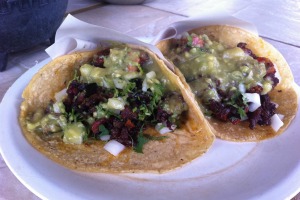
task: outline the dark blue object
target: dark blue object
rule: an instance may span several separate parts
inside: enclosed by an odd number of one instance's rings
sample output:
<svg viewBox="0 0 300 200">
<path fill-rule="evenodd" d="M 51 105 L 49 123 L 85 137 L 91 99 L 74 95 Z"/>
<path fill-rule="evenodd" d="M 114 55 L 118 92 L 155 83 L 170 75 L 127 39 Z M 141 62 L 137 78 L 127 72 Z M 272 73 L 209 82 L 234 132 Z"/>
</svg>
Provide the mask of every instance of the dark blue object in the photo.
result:
<svg viewBox="0 0 300 200">
<path fill-rule="evenodd" d="M 54 42 L 55 33 L 63 19 L 66 11 L 68 0 L 0 0 L 0 72 L 5 70 L 7 63 L 7 58 L 9 53 L 21 51 L 29 48 L 49 40 L 51 44 Z"/>
</svg>

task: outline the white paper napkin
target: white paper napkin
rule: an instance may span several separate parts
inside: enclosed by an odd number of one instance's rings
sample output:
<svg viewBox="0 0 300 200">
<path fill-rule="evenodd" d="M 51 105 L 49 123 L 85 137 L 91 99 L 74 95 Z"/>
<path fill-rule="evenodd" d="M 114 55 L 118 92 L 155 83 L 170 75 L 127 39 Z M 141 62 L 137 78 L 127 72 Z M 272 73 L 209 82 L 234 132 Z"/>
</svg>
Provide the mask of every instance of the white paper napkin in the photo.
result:
<svg viewBox="0 0 300 200">
<path fill-rule="evenodd" d="M 258 35 L 258 33 L 256 27 L 252 24 L 248 22 L 241 20 L 230 15 L 222 10 L 214 10 L 212 11 L 202 12 L 202 13 L 196 16 L 192 17 L 187 20 L 176 22 L 172 24 L 171 24 L 159 33 L 151 43 L 155 45 L 156 44 L 160 41 L 172 38 L 174 38 L 179 35 L 187 31 L 197 28 L 210 25 L 225 25 L 238 27 L 242 29 L 244 29 L 256 35 Z"/>
<path fill-rule="evenodd" d="M 101 43 L 109 41 L 114 41 L 142 46 L 146 47 L 159 56 L 163 60 L 164 60 L 168 67 L 173 70 L 173 66 L 167 61 L 159 50 L 154 46 L 161 40 L 172 38 L 194 28 L 209 25 L 225 24 L 242 28 L 247 30 L 257 35 L 257 29 L 251 24 L 231 16 L 221 11 L 209 11 L 201 14 L 188 20 L 178 22 L 171 24 L 158 34 L 151 43 L 152 44 L 145 43 L 137 39 L 113 30 L 81 21 L 69 14 L 56 32 L 55 43 L 45 50 L 52 59 L 69 53 L 92 50 L 96 49 Z"/>
<path fill-rule="evenodd" d="M 115 41 L 137 45 L 143 46 L 149 49 L 155 53 L 160 57 L 164 59 L 163 55 L 161 53 L 155 46 L 141 41 L 129 36 L 113 30 L 103 27 L 90 24 L 77 19 L 71 15 L 68 15 L 62 24 L 56 32 L 55 43 L 46 49 L 46 51 L 51 58 L 53 59 L 59 56 L 76 52 L 91 50 L 96 49 L 102 42 L 106 41 Z"/>
</svg>

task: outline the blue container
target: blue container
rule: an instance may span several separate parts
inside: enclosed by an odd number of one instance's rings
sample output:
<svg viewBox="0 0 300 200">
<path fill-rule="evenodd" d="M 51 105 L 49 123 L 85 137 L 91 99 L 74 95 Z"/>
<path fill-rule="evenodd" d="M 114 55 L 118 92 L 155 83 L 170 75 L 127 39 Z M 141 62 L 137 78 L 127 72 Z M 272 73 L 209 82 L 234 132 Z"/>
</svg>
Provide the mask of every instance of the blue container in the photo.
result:
<svg viewBox="0 0 300 200">
<path fill-rule="evenodd" d="M 32 47 L 49 40 L 51 45 L 54 41 L 55 33 L 63 20 L 66 11 L 68 0 L 0 0 L 0 72 L 6 69 L 8 55 L 9 53 L 21 51 Z"/>
</svg>

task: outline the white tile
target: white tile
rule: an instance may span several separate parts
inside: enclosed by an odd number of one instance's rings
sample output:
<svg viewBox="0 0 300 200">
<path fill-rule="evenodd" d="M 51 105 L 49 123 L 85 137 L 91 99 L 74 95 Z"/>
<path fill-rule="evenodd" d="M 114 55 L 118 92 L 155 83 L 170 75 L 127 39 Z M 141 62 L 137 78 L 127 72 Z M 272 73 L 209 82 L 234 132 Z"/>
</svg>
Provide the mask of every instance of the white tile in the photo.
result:
<svg viewBox="0 0 300 200">
<path fill-rule="evenodd" d="M 29 191 L 25 186 L 21 184 L 17 178 L 13 175 L 5 164 L 0 160 L 0 177 L 1 177 L 0 181 L 1 185 L 0 190 L 0 199 L 7 200 L 27 199 L 28 200 L 39 200 L 39 198 Z"/>
<path fill-rule="evenodd" d="M 235 16 L 253 23 L 257 26 L 260 35 L 286 42 L 291 44 L 300 46 L 300 33 L 299 35 L 300 27 L 300 1 L 284 0 L 286 1 L 274 1 L 270 0 L 260 1 L 256 0 L 249 6 L 235 13 L 234 16 Z"/>
<path fill-rule="evenodd" d="M 197 15 L 204 11 L 206 11 L 218 9 L 223 10 L 239 18 L 252 23 L 257 27 L 260 35 L 279 40 L 295 45 L 300 46 L 300 1 L 290 0 L 277 1 L 267 0 L 262 1 L 260 0 L 208 0 L 204 1 L 188 0 L 152 0 L 146 1 L 146 5 L 151 7 L 189 17 Z"/>
<path fill-rule="evenodd" d="M 186 9 L 190 8 L 199 3 L 199 1 L 191 0 L 148 0 L 143 4 L 150 7 L 166 11 L 179 14 L 182 14 L 181 11 Z"/>
<path fill-rule="evenodd" d="M 251 1 L 233 0 L 207 0 L 203 1 L 195 0 L 161 0 L 157 1 L 153 0 L 153 1 L 149 0 L 148 2 L 147 0 L 145 5 L 162 10 L 164 10 L 173 13 L 185 16 L 189 16 L 189 17 L 197 15 L 204 11 L 208 11 L 212 10 L 217 9 L 223 10 L 230 13 L 233 13 L 248 6 L 249 5 Z"/>
<path fill-rule="evenodd" d="M 170 14 L 159 10 L 144 6 L 138 5 L 128 5 L 124 6 L 120 5 L 106 5 L 90 10 L 87 14 L 86 12 L 75 14 L 74 16 L 81 20 L 93 24 L 109 28 L 125 33 L 139 28 L 145 25 L 150 24 L 153 22 L 168 16 Z"/>
</svg>

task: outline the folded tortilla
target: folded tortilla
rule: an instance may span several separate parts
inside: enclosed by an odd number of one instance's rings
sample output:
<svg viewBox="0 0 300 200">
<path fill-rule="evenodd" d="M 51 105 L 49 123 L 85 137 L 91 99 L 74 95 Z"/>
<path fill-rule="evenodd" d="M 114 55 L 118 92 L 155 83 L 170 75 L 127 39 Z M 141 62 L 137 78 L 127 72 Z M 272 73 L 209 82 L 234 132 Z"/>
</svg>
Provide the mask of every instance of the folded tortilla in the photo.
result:
<svg viewBox="0 0 300 200">
<path fill-rule="evenodd" d="M 75 69 L 77 69 L 83 64 L 91 60 L 94 52 L 84 52 L 61 56 L 47 64 L 34 76 L 24 91 L 22 95 L 24 99 L 21 108 L 19 119 L 24 135 L 30 144 L 37 150 L 52 160 L 70 169 L 88 172 L 147 172 L 162 173 L 180 167 L 205 153 L 211 145 L 214 139 L 212 132 L 202 113 L 198 112 L 196 101 L 190 97 L 191 93 L 185 89 L 179 78 L 166 66 L 164 62 L 153 53 L 142 47 L 135 46 L 130 48 L 146 51 L 159 66 L 161 71 L 175 87 L 179 88 L 184 99 L 188 106 L 188 111 L 186 123 L 178 129 L 171 133 L 166 134 L 167 138 L 163 140 L 159 141 L 152 140 L 145 144 L 143 149 L 143 153 L 137 153 L 130 148 L 127 148 L 116 157 L 103 149 L 104 142 L 100 141 L 93 141 L 87 144 L 76 145 L 64 143 L 62 139 L 60 140 L 46 141 L 33 132 L 29 132 L 26 128 L 26 116 L 32 112 L 39 108 L 45 108 L 54 97 L 55 93 L 67 87 L 68 83 L 74 78 Z M 154 129 L 146 131 L 156 131 Z"/>
<path fill-rule="evenodd" d="M 298 102 L 292 73 L 288 64 L 282 55 L 270 44 L 259 37 L 251 33 L 236 27 L 221 25 L 215 25 L 213 26 L 207 26 L 188 31 L 189 33 L 206 34 L 212 41 L 216 41 L 226 45 L 228 47 L 236 47 L 238 43 L 242 42 L 247 44 L 247 46 L 255 55 L 268 58 L 277 66 L 281 79 L 280 83 L 269 94 L 271 101 L 279 105 L 279 106 L 275 112 L 284 115 L 283 122 L 284 124 L 276 133 L 271 126 L 261 126 L 257 125 L 253 131 L 249 127 L 249 122 L 242 122 L 236 125 L 229 122 L 222 122 L 213 118 L 205 117 L 211 126 L 214 133 L 217 137 L 225 140 L 236 141 L 259 141 L 279 135 L 285 131 L 295 116 L 298 108 Z M 167 56 L 172 44 L 172 40 L 166 40 L 158 43 L 157 46 L 165 56 Z M 177 67 L 176 72 L 187 89 L 191 90 L 183 75 Z M 190 97 L 195 98 L 195 94 Z"/>
</svg>

